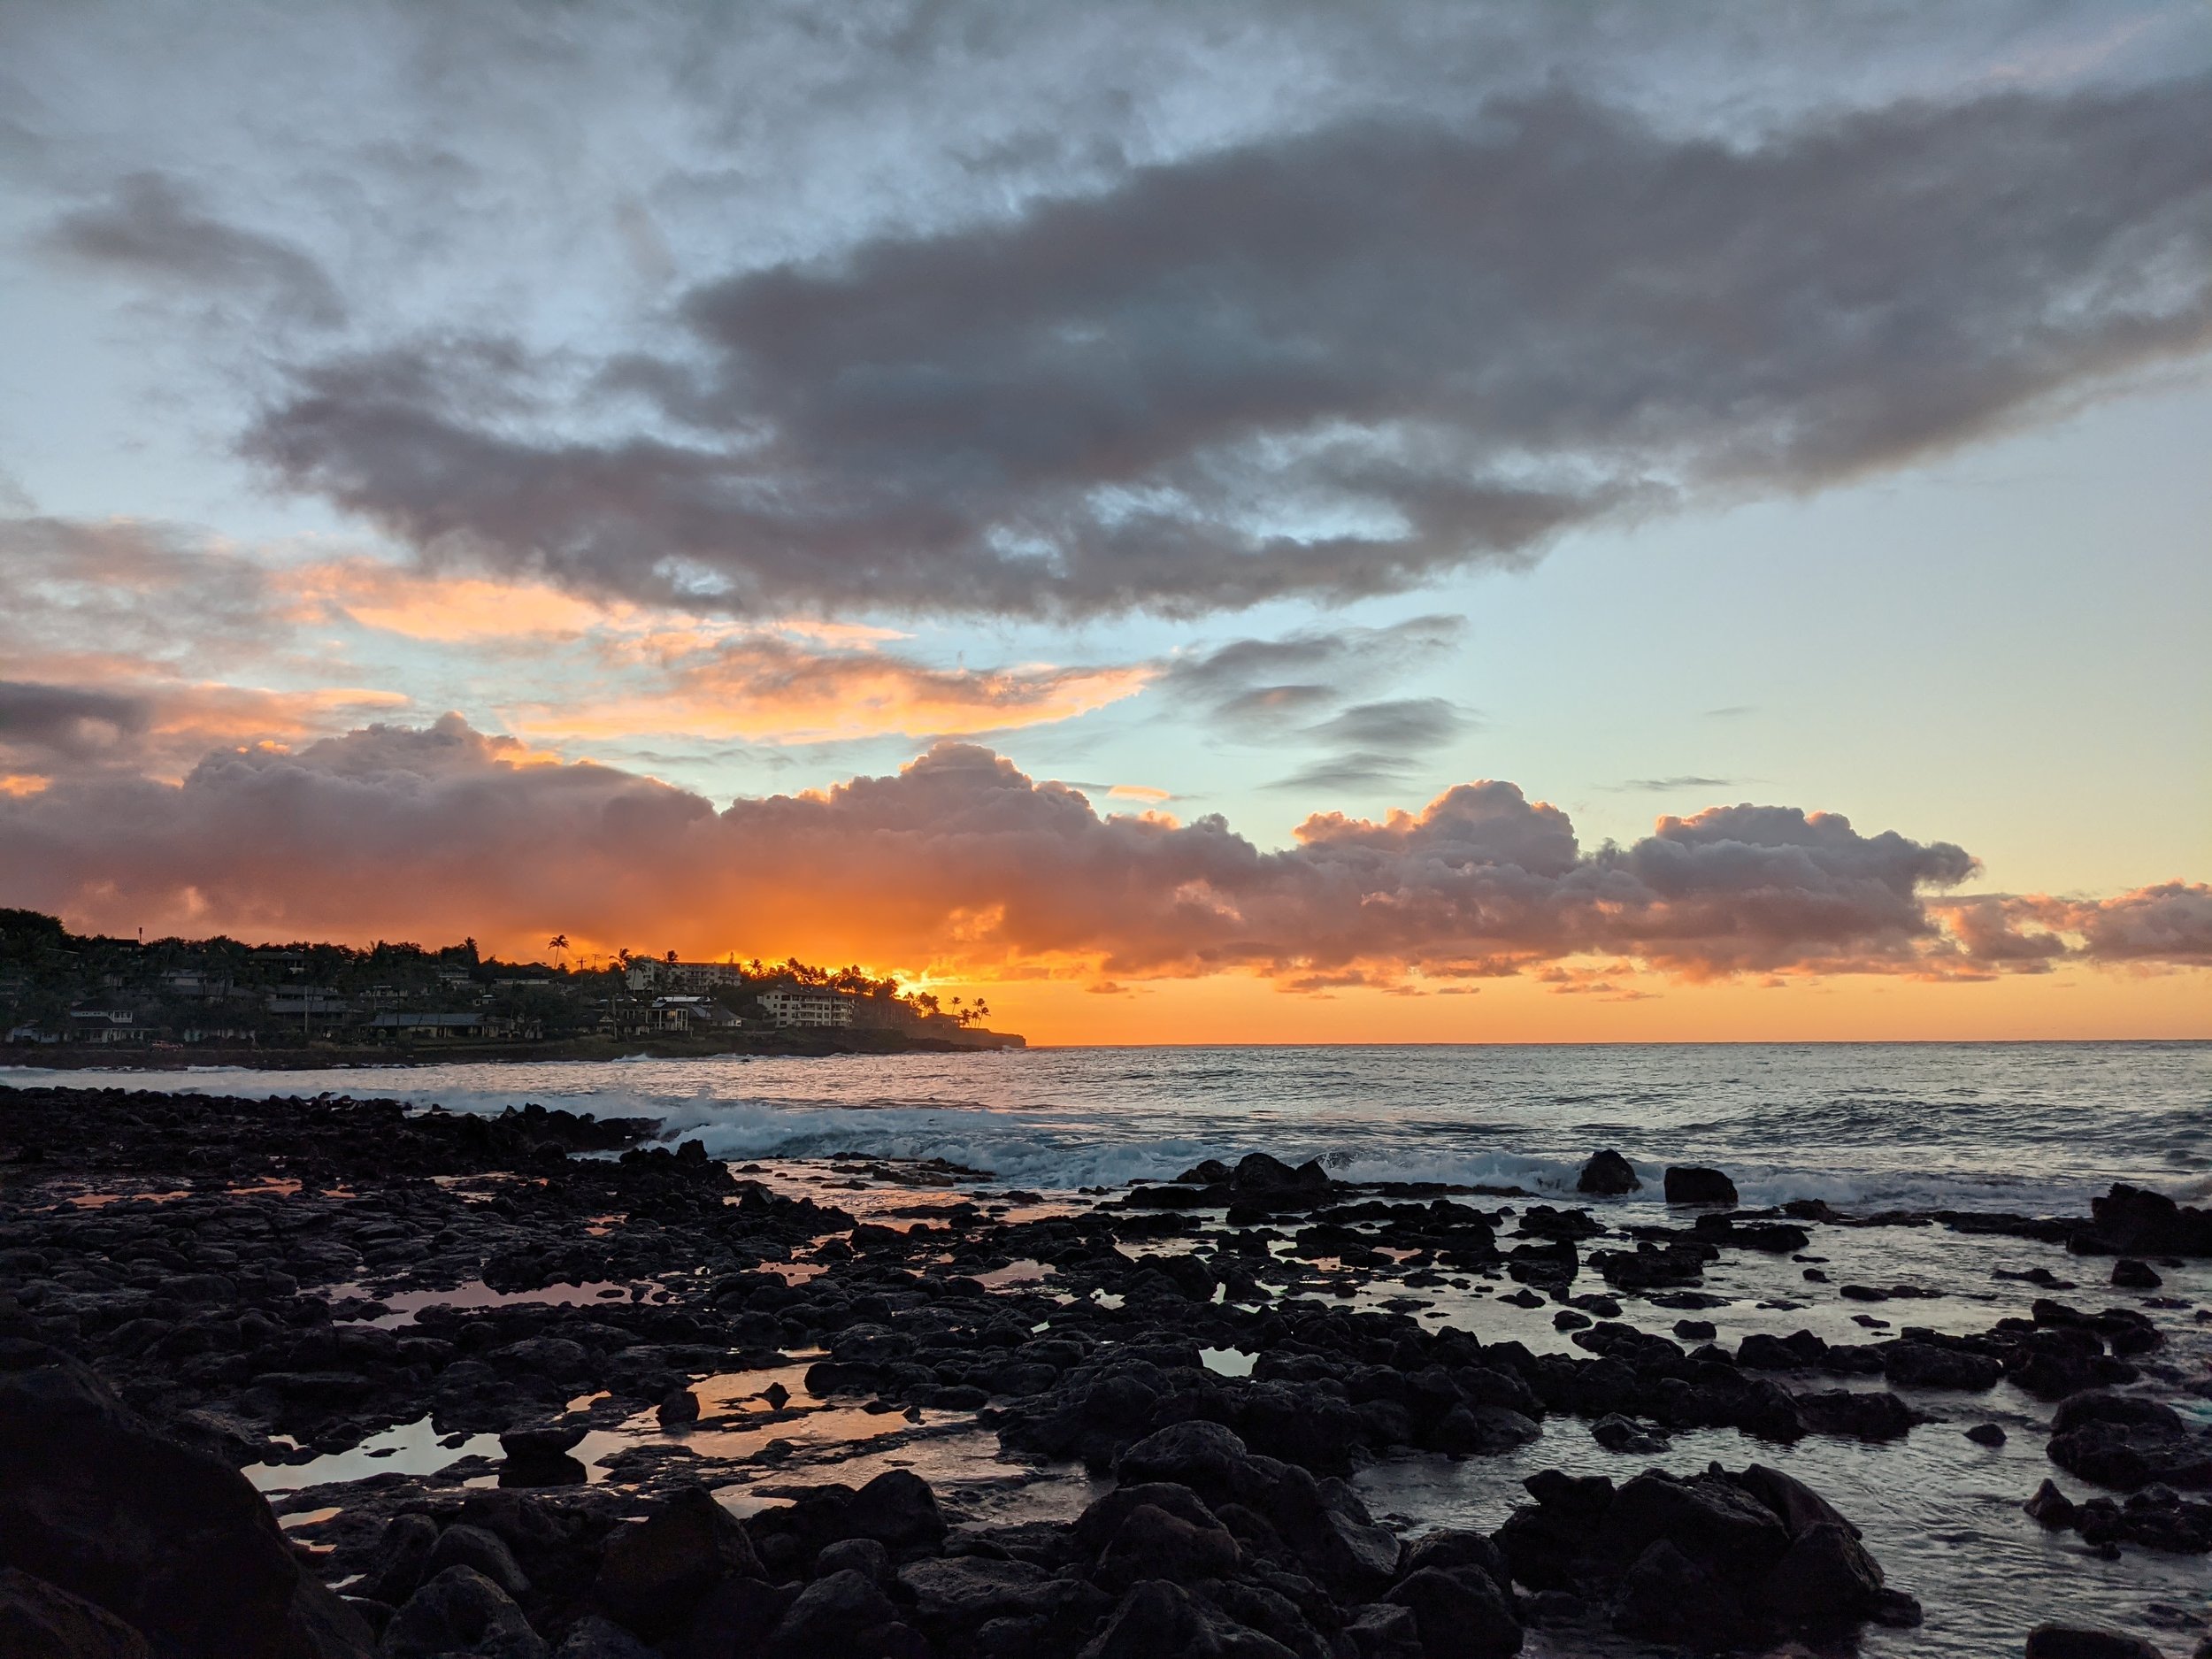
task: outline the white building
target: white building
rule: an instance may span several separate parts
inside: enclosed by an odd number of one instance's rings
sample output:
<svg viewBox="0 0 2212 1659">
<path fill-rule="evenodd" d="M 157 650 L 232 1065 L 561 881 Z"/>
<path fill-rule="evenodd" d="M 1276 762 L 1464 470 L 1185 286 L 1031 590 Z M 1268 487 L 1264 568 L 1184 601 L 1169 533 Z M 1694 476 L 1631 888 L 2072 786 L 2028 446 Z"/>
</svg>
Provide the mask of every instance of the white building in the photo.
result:
<svg viewBox="0 0 2212 1659">
<path fill-rule="evenodd" d="M 774 989 L 762 994 L 758 1001 L 778 1027 L 798 1026 L 833 1028 L 849 1028 L 853 1023 L 854 998 L 846 995 L 827 991 Z"/>
<path fill-rule="evenodd" d="M 733 963 L 685 963 L 639 959 L 632 961 L 625 975 L 626 986 L 633 990 L 663 989 L 703 994 L 718 987 L 743 984 L 743 972 Z"/>
</svg>

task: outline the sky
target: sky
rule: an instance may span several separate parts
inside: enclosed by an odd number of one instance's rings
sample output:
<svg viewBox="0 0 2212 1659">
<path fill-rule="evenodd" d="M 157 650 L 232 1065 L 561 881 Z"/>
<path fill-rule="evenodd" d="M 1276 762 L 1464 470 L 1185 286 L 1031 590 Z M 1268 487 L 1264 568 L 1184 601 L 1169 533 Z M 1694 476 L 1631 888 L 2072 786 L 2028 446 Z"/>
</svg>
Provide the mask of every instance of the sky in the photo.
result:
<svg viewBox="0 0 2212 1659">
<path fill-rule="evenodd" d="M 433 5 L 15 0 L 0 23 L 0 897 L 104 932 L 449 941 L 539 957 L 556 932 L 579 948 L 848 962 L 991 1002 L 995 1024 L 1050 1042 L 2212 1036 L 2212 12 L 2200 4 L 1340 5 Z"/>
</svg>

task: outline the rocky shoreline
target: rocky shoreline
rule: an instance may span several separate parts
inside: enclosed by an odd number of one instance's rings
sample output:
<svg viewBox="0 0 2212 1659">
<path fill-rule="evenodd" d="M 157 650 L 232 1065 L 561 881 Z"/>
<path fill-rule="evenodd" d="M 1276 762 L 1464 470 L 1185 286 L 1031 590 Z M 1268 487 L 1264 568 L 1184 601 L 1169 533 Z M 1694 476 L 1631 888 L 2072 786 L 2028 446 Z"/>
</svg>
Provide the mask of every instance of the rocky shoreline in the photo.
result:
<svg viewBox="0 0 2212 1659">
<path fill-rule="evenodd" d="M 528 1108 L 493 1118 L 334 1096 L 269 1100 L 40 1087 L 0 1094 L 0 1631 L 44 1631 L 38 1654 L 648 1655 L 1235 1655 L 1352 1659 L 1548 1652 L 1847 1650 L 1860 1631 L 1912 1625 L 1929 1587 L 1892 1581 L 1853 1518 L 1770 1458 L 1821 1439 L 1880 1455 L 1916 1432 L 2007 1437 L 1975 1404 L 2000 1387 L 2047 1405 L 2050 1483 L 2018 1494 L 2027 1518 L 2091 1553 L 2202 1556 L 2212 1545 L 2212 1436 L 2184 1409 L 2209 1391 L 2174 1345 L 2212 1314 L 2162 1290 L 2162 1274 L 2212 1255 L 2212 1216 L 2121 1187 L 2081 1217 L 1741 1209 L 1724 1171 L 1668 1170 L 1663 1222 L 1618 1207 L 1639 1173 L 1614 1154 L 1593 1156 L 1576 1204 L 1514 1190 L 1348 1184 L 1260 1153 L 1157 1183 L 1048 1200 L 951 1166 L 841 1163 L 809 1184 L 655 1141 L 657 1125 Z M 1934 1233 L 2063 1248 L 2079 1273 L 2008 1270 L 2025 1306 L 1970 1331 L 1911 1324 L 1924 1285 L 1830 1279 L 1829 1241 Z M 1353 1483 L 1380 1459 L 1514 1456 L 1573 1422 L 1618 1475 L 1535 1470 L 1524 1504 L 1489 1533 L 1374 1513 Z M 1850 1317 L 1864 1340 L 1778 1333 L 1717 1343 L 1710 1279 L 1740 1262 L 1780 1271 Z M 1479 1339 L 1434 1302 L 1477 1295 L 1555 1340 Z M 2139 1639 L 2041 1631 L 2010 1638 L 2042 1656 L 2159 1652 Z M 1670 1455 L 1718 1431 L 1740 1449 L 1698 1465 Z M 962 1456 L 987 1478 L 957 1481 L 915 1473 Z"/>
</svg>

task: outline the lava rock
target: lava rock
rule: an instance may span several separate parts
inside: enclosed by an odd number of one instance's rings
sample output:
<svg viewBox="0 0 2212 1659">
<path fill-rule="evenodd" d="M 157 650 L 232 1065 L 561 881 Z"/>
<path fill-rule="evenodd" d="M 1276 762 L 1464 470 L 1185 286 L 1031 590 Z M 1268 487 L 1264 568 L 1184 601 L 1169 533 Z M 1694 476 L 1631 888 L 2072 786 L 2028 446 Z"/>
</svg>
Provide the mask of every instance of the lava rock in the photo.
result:
<svg viewBox="0 0 2212 1659">
<path fill-rule="evenodd" d="M 267 1503 L 243 1476 L 215 1456 L 165 1439 L 130 1409 L 88 1369 L 36 1342 L 0 1338 L 0 1566 L 12 1567 L 101 1608 L 138 1631 L 158 1652 L 181 1659 L 270 1659 L 315 1640 L 330 1652 L 366 1651 L 372 1644 L 365 1626 L 319 1583 L 303 1576 Z M 327 1639 L 305 1633 L 328 1628 Z"/>
<path fill-rule="evenodd" d="M 434 1579 L 449 1568 L 465 1566 L 479 1572 L 511 1598 L 522 1595 L 530 1589 L 530 1582 L 504 1541 L 494 1532 L 477 1525 L 457 1524 L 446 1528 L 438 1537 L 423 1566 L 422 1577 Z"/>
<path fill-rule="evenodd" d="M 1725 1172 L 1701 1166 L 1668 1166 L 1663 1174 L 1664 1202 L 1672 1205 L 1735 1205 L 1740 1202 L 1737 1188 Z"/>
<path fill-rule="evenodd" d="M 1386 1602 L 1408 1609 L 1413 1615 L 1424 1659 L 1505 1659 L 1520 1651 L 1525 1636 L 1509 1602 L 1487 1573 L 1477 1569 L 1450 1570 L 1428 1566 L 1410 1574 L 1383 1598 Z"/>
<path fill-rule="evenodd" d="M 598 1615 L 588 1615 L 571 1627 L 555 1655 L 555 1659 L 661 1659 L 655 1650 L 618 1624 Z"/>
<path fill-rule="evenodd" d="M 2084 1479 L 2131 1492 L 2155 1481 L 2183 1487 L 2212 1486 L 2212 1438 L 2193 1432 L 2172 1408 L 2150 1399 L 2102 1389 L 2075 1394 L 2061 1402 L 2054 1417 L 2054 1435 L 2047 1450 L 2051 1461 Z"/>
<path fill-rule="evenodd" d="M 473 1659 L 548 1659 L 549 1648 L 512 1601 L 488 1578 L 467 1566 L 450 1567 L 419 1588 L 388 1625 L 378 1652 L 386 1659 L 442 1659 L 448 1655 L 470 1655 Z"/>
<path fill-rule="evenodd" d="M 2032 1630 L 2026 1640 L 2024 1659 L 2163 1659 L 2160 1649 L 2140 1639 L 2106 1631 L 2047 1624 Z"/>
<path fill-rule="evenodd" d="M 625 1625 L 651 1641 L 680 1630 L 695 1607 L 718 1583 L 731 1578 L 761 1578 L 765 1576 L 745 1529 L 701 1486 L 680 1488 L 656 1514 L 611 1533 L 603 1551 L 593 1594 L 602 1608 Z"/>
<path fill-rule="evenodd" d="M 12 1568 L 0 1571 L 0 1651 L 12 1659 L 152 1659 L 152 1652 L 141 1634 L 102 1608 L 30 1575 Z"/>
<path fill-rule="evenodd" d="M 841 1517 L 841 1528 L 847 1536 L 874 1539 L 894 1552 L 911 1546 L 933 1545 L 943 1538 L 948 1527 L 929 1484 L 908 1470 L 892 1470 L 869 1481 L 856 1493 Z"/>
<path fill-rule="evenodd" d="M 1604 1148 L 1593 1155 L 1584 1166 L 1578 1179 L 1577 1189 L 1578 1193 L 1600 1195 L 1619 1195 L 1641 1189 L 1641 1183 L 1632 1165 L 1619 1152 Z"/>
<path fill-rule="evenodd" d="M 2116 1262 L 2109 1280 L 2115 1287 L 2151 1290 L 2160 1288 L 2163 1282 L 2162 1278 L 2146 1263 L 2131 1258 L 2123 1257 Z"/>
</svg>

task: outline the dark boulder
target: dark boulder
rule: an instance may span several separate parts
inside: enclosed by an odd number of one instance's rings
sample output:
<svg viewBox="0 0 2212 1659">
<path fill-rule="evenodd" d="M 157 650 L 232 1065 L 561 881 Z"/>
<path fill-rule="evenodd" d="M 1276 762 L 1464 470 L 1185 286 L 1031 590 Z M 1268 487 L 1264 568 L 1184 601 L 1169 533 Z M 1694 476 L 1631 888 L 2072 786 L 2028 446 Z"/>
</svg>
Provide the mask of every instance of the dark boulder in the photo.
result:
<svg viewBox="0 0 2212 1659">
<path fill-rule="evenodd" d="M 2144 1640 L 2106 1631 L 2045 1624 L 2031 1631 L 2025 1642 L 2024 1659 L 2162 1659 L 2162 1651 Z"/>
<path fill-rule="evenodd" d="M 12 1567 L 100 1607 L 138 1631 L 157 1652 L 180 1659 L 273 1659 L 280 1655 L 365 1653 L 371 1645 L 368 1630 L 323 1586 L 303 1575 L 268 1504 L 243 1477 L 219 1457 L 166 1439 L 121 1402 L 93 1372 L 52 1349 L 18 1339 L 0 1339 L 0 1567 Z"/>
<path fill-rule="evenodd" d="M 612 1621 L 597 1615 L 588 1615 L 571 1627 L 556 1653 L 555 1659 L 662 1659 L 656 1650 Z"/>
<path fill-rule="evenodd" d="M 2090 1390 L 2063 1399 L 2054 1416 L 2054 1435 L 2047 1450 L 2051 1461 L 2083 1479 L 2129 1492 L 2155 1482 L 2185 1488 L 2212 1486 L 2212 1437 L 2191 1430 L 2174 1409 L 2155 1400 L 2105 1390 Z"/>
<path fill-rule="evenodd" d="M 1502 1550 L 1489 1537 L 1471 1531 L 1444 1530 L 1427 1534 L 1407 1547 L 1402 1565 L 1409 1575 L 1429 1568 L 1451 1571 L 1475 1568 L 1486 1573 L 1503 1595 L 1510 1594 L 1511 1571 Z"/>
<path fill-rule="evenodd" d="M 1641 1184 L 1633 1167 L 1621 1154 L 1610 1149 L 1603 1149 L 1593 1155 L 1582 1169 L 1577 1185 L 1578 1193 L 1597 1195 L 1618 1195 L 1640 1189 Z"/>
<path fill-rule="evenodd" d="M 152 1651 L 139 1632 L 100 1607 L 13 1568 L 0 1571 L 0 1654 L 10 1659 L 152 1659 Z"/>
<path fill-rule="evenodd" d="M 420 1586 L 388 1624 L 379 1651 L 384 1659 L 446 1659 L 449 1655 L 468 1655 L 472 1659 L 549 1659 L 549 1645 L 533 1630 L 517 1605 L 489 1579 L 471 1568 L 455 1565 Z"/>
<path fill-rule="evenodd" d="M 1993 1448 L 2006 1444 L 2008 1438 L 2007 1432 L 2001 1425 L 1993 1422 L 1975 1425 L 1964 1431 L 1966 1438 L 1977 1444 Z"/>
<path fill-rule="evenodd" d="M 360 1586 L 360 1594 L 393 1608 L 403 1604 L 424 1579 L 429 1557 L 439 1539 L 438 1525 L 426 1514 L 402 1514 L 388 1520 L 378 1540 L 373 1560 Z"/>
<path fill-rule="evenodd" d="M 2110 1278 L 2110 1282 L 2115 1287 L 2152 1290 L 2160 1288 L 2163 1283 L 2162 1278 L 2145 1262 L 2124 1256 L 2116 1262 Z"/>
<path fill-rule="evenodd" d="M 1622 1576 L 1611 1606 L 1613 1629 L 1623 1634 L 1709 1651 L 1742 1645 L 1750 1626 L 1742 1605 L 1715 1574 L 1663 1538 L 1649 1543 Z"/>
<path fill-rule="evenodd" d="M 1801 1420 L 1812 1432 L 1870 1441 L 1882 1441 L 1903 1437 L 1921 1418 L 1899 1396 L 1886 1391 L 1855 1391 L 1839 1389 L 1795 1395 L 1795 1403 Z"/>
<path fill-rule="evenodd" d="M 894 1552 L 914 1546 L 931 1545 L 943 1538 L 948 1527 L 929 1484 L 908 1470 L 891 1470 L 869 1481 L 856 1492 L 842 1515 L 841 1528 L 847 1536 L 874 1539 Z"/>
<path fill-rule="evenodd" d="M 701 1486 L 680 1489 L 656 1514 L 611 1534 L 603 1555 L 593 1595 L 600 1605 L 620 1623 L 651 1640 L 680 1630 L 697 1603 L 718 1584 L 731 1578 L 759 1578 L 765 1576 L 744 1528 Z"/>
<path fill-rule="evenodd" d="M 1388 1592 L 1384 1601 L 1408 1609 L 1413 1615 L 1424 1659 L 1504 1659 L 1521 1651 L 1523 1631 L 1508 1601 L 1486 1572 L 1476 1568 L 1449 1569 L 1429 1567 L 1412 1573 Z"/>
<path fill-rule="evenodd" d="M 817 1554 L 811 1576 L 823 1577 L 840 1571 L 857 1571 L 879 1586 L 888 1585 L 893 1572 L 888 1549 L 878 1540 L 862 1537 L 839 1540 L 825 1545 Z"/>
<path fill-rule="evenodd" d="M 1665 1202 L 1678 1205 L 1718 1205 L 1735 1206 L 1740 1198 L 1733 1182 L 1723 1171 L 1701 1166 L 1670 1166 L 1664 1171 L 1663 1184 Z"/>
<path fill-rule="evenodd" d="M 1236 1540 L 1217 1524 L 1201 1526 L 1148 1502 L 1131 1509 L 1102 1555 L 1095 1572 L 1098 1584 L 1110 1590 L 1124 1590 L 1145 1579 L 1166 1579 L 1187 1584 L 1201 1579 L 1232 1576 L 1242 1557 Z"/>
<path fill-rule="evenodd" d="M 793 1602 L 771 1636 L 767 1651 L 778 1659 L 863 1659 L 889 1651 L 887 1628 L 898 1623 L 896 1610 L 883 1592 L 859 1572 L 846 1570 L 810 1584 Z"/>
<path fill-rule="evenodd" d="M 1793 1627 L 1826 1628 L 1872 1618 L 1882 1605 L 1883 1571 L 1853 1532 L 1832 1523 L 1819 1523 L 1798 1533 L 1762 1586 L 1767 1610 L 1781 1623 Z"/>
<path fill-rule="evenodd" d="M 2124 1184 L 2115 1184 L 2105 1196 L 2092 1200 L 2093 1230 L 2091 1237 L 2076 1236 L 2075 1248 L 2138 1257 L 2152 1256 L 2212 1256 L 2212 1211 L 2185 1208 L 2162 1194 Z"/>
<path fill-rule="evenodd" d="M 1078 1659 L 1211 1659 L 1222 1652 L 1214 1618 L 1180 1586 L 1163 1579 L 1136 1585 L 1125 1593 L 1098 1634 L 1081 1649 Z"/>
<path fill-rule="evenodd" d="M 1330 1184 L 1328 1175 L 1317 1160 L 1294 1168 L 1267 1154 L 1256 1152 L 1247 1156 L 1236 1164 L 1231 1182 L 1240 1196 L 1299 1194 L 1325 1191 Z"/>
<path fill-rule="evenodd" d="M 1992 1386 L 2003 1376 L 2003 1363 L 1993 1356 L 1904 1339 L 1881 1347 L 1884 1374 L 1893 1383 L 1912 1386 L 1981 1391 Z"/>
<path fill-rule="evenodd" d="M 526 1594 L 531 1585 L 504 1540 L 484 1527 L 458 1523 L 445 1529 L 437 1539 L 423 1566 L 423 1578 L 434 1578 L 449 1567 L 466 1566 L 483 1575 L 511 1598 Z"/>
<path fill-rule="evenodd" d="M 1663 1540 L 1701 1565 L 1719 1565 L 1731 1574 L 1749 1577 L 1763 1573 L 1780 1559 L 1791 1541 L 1786 1529 L 1772 1509 L 1728 1480 L 1709 1474 L 1683 1480 L 1659 1471 L 1649 1471 L 1623 1485 L 1608 1508 L 1595 1542 L 1600 1554 L 1623 1565 L 1638 1558 L 1654 1543 Z"/>
</svg>

